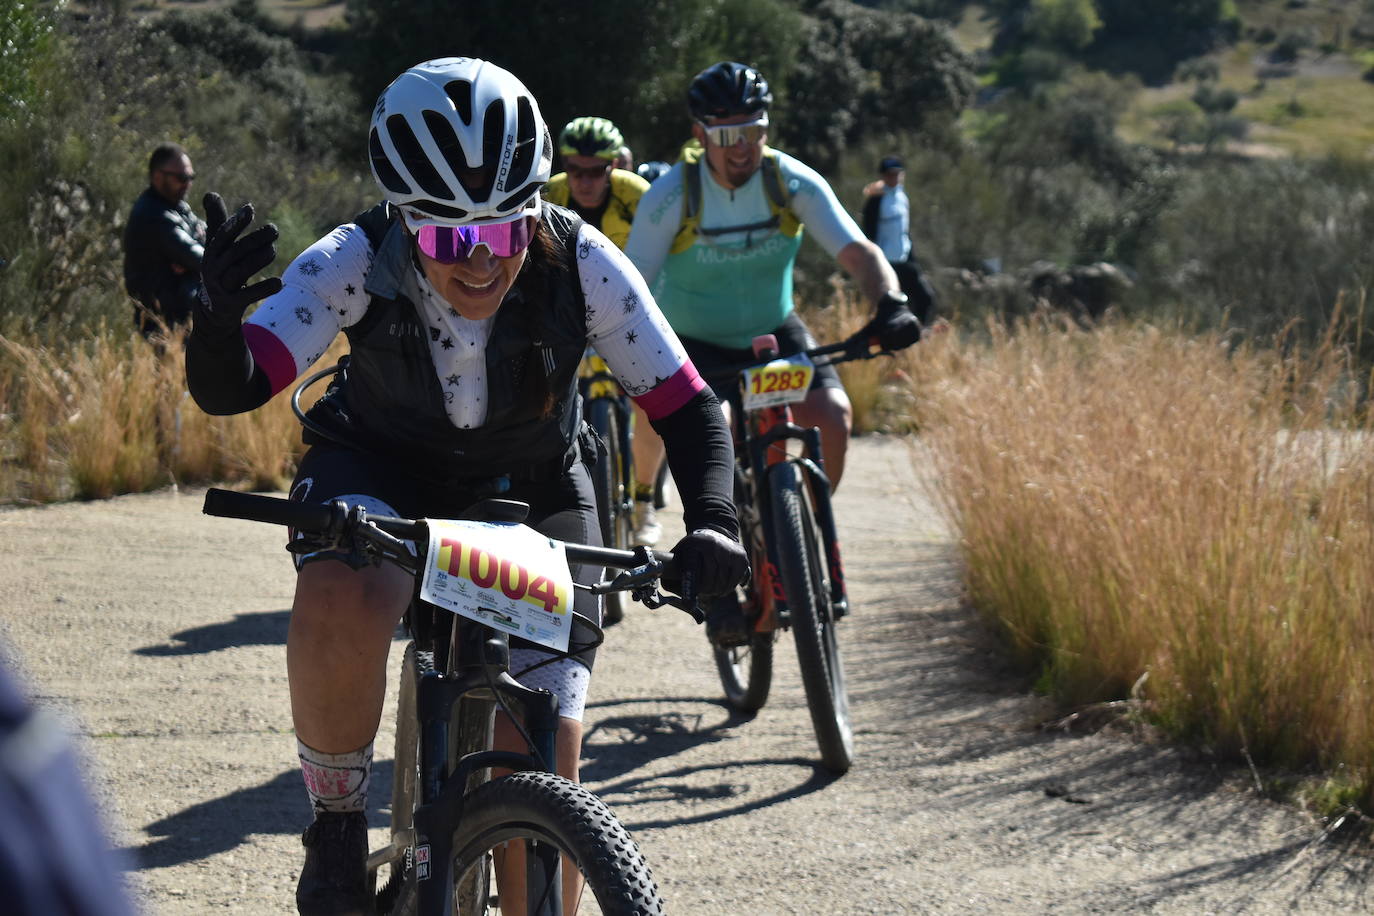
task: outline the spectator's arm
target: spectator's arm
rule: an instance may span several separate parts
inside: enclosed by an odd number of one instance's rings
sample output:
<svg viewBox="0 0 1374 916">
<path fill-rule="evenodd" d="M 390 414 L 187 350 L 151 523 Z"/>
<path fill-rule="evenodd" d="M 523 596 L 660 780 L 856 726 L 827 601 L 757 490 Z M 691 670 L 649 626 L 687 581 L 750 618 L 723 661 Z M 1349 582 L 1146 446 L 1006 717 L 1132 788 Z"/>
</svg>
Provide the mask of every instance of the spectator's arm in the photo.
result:
<svg viewBox="0 0 1374 916">
<path fill-rule="evenodd" d="M 168 210 L 157 223 L 155 229 L 155 239 L 158 249 L 170 263 L 180 266 L 187 272 L 199 272 L 204 251 L 202 243 L 189 231 L 189 227 L 179 219 L 174 212 Z"/>
</svg>

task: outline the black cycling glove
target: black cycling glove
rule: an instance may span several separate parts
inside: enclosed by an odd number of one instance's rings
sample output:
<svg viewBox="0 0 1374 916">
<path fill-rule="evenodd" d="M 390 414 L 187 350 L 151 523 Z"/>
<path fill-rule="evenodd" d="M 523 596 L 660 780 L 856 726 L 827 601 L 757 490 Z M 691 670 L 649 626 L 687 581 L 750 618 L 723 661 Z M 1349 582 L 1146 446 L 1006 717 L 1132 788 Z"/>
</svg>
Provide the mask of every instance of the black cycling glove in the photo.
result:
<svg viewBox="0 0 1374 916">
<path fill-rule="evenodd" d="M 908 307 L 906 294 L 889 290 L 878 300 L 875 317 L 865 328 L 863 333 L 869 337 L 876 336 L 882 349 L 892 351 L 904 349 L 913 345 L 920 340 L 922 329 L 920 322 Z"/>
<path fill-rule="evenodd" d="M 692 532 L 680 540 L 672 550 L 680 573 L 680 580 L 665 580 L 664 585 L 687 598 L 702 598 L 725 594 L 747 581 L 750 573 L 747 555 L 739 542 L 715 530 L 703 528 Z"/>
<path fill-rule="evenodd" d="M 207 238 L 201 268 L 201 293 L 193 324 L 203 331 L 237 331 L 248 306 L 279 291 L 283 287 L 280 278 L 272 277 L 246 287 L 248 280 L 273 262 L 278 231 L 274 224 L 263 225 L 242 238 L 237 237 L 253 221 L 254 211 L 251 204 L 246 204 L 228 218 L 224 202 L 217 193 L 206 193 L 203 201 L 207 219 Z"/>
</svg>

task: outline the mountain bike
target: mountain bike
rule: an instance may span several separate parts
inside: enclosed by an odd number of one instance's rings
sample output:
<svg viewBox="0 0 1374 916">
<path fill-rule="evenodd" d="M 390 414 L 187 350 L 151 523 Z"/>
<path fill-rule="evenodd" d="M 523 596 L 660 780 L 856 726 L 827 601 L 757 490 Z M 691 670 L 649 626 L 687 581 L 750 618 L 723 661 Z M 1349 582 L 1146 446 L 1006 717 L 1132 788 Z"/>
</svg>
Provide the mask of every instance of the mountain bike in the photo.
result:
<svg viewBox="0 0 1374 916">
<path fill-rule="evenodd" d="M 640 548 L 633 552 L 553 541 L 522 524 L 529 506 L 508 500 L 484 499 L 465 513 L 471 520 L 404 519 L 373 515 L 347 503 L 306 504 L 279 498 L 211 489 L 204 500 L 206 514 L 284 525 L 295 532 L 288 549 L 298 553 L 337 549 L 359 564 L 392 563 L 416 577 L 416 590 L 403 622 L 411 640 L 404 651 L 398 700 L 390 843 L 367 857 L 377 913 L 429 916 L 496 912 L 499 902 L 493 877 L 500 856 L 523 858 L 525 912 L 542 916 L 582 912 L 644 916 L 664 912 L 655 882 L 635 842 L 604 803 L 585 788 L 553 773 L 559 701 L 550 691 L 525 688 L 510 673 L 509 636 L 517 634 L 554 651 L 551 661 L 601 644 L 601 629 L 572 611 L 571 562 L 622 570 L 612 579 L 587 587 L 596 594 L 627 590 L 648 607 L 673 605 L 703 620 L 695 602 L 658 592 L 657 580 L 674 574 L 671 554 Z M 528 746 L 528 754 L 491 749 L 496 710 L 507 712 Z M 565 861 L 580 871 L 585 885 L 580 900 L 563 902 L 561 870 Z M 574 618 L 591 636 L 584 644 L 571 632 Z M 510 773 L 493 778 L 493 767 Z M 378 887 L 383 867 L 388 879 Z"/>
<path fill-rule="evenodd" d="M 780 629 L 792 629 L 807 703 L 824 765 L 833 772 L 846 772 L 853 760 L 853 739 L 844 671 L 839 651 L 837 626 L 850 609 L 818 428 L 804 429 L 793 422 L 790 405 L 805 398 L 817 367 L 885 355 L 861 337 L 778 359 L 776 337 L 767 334 L 753 341 L 757 361 L 712 374 L 719 378 L 739 376 L 743 409 L 734 411 L 732 422 L 735 441 L 735 497 L 741 528 L 741 540 L 750 554 L 754 578 L 736 594 L 750 626 L 747 644 L 712 650 L 727 700 L 741 711 L 756 711 L 765 705 L 771 688 L 775 639 Z"/>
<path fill-rule="evenodd" d="M 590 351 L 584 356 L 579 372 L 579 389 L 582 396 L 586 421 L 597 433 L 605 447 L 591 471 L 604 546 L 630 550 L 633 525 L 633 506 L 635 482 L 632 446 L 633 412 L 625 395 L 603 358 Z M 603 619 L 606 624 L 615 624 L 623 619 L 628 596 L 623 592 L 614 592 L 604 596 Z"/>
</svg>

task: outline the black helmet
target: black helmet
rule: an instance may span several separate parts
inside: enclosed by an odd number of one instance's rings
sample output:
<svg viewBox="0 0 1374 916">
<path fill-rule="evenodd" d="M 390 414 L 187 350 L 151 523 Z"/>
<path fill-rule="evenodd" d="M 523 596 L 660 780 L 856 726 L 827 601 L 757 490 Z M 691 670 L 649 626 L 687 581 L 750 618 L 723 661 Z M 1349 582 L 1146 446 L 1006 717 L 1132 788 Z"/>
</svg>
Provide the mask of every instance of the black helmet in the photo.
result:
<svg viewBox="0 0 1374 916">
<path fill-rule="evenodd" d="M 636 170 L 637 174 L 642 178 L 651 183 L 665 174 L 671 169 L 671 165 L 667 162 L 656 160 L 651 160 L 640 164 Z"/>
<path fill-rule="evenodd" d="M 689 111 L 694 119 L 719 118 L 762 111 L 772 103 L 772 95 L 767 82 L 757 70 L 744 64 L 727 60 L 709 68 L 694 76 L 687 93 Z"/>
</svg>

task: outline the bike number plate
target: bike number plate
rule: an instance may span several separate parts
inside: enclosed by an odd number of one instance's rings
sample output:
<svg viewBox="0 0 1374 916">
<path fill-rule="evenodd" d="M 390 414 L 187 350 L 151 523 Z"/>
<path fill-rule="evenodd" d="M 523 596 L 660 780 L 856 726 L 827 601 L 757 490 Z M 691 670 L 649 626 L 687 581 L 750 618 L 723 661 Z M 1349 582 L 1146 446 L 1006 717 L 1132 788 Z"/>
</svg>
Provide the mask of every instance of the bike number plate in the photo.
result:
<svg viewBox="0 0 1374 916">
<path fill-rule="evenodd" d="M 743 386 L 743 406 L 747 410 L 780 405 L 804 400 L 815 376 L 815 364 L 803 352 L 793 356 L 779 359 L 744 370 L 742 374 Z"/>
<path fill-rule="evenodd" d="M 510 634 L 559 651 L 567 651 L 572 622 L 573 583 L 563 544 L 522 525 L 458 520 L 426 519 L 430 531 L 429 548 L 420 592 L 422 600 Z"/>
</svg>

